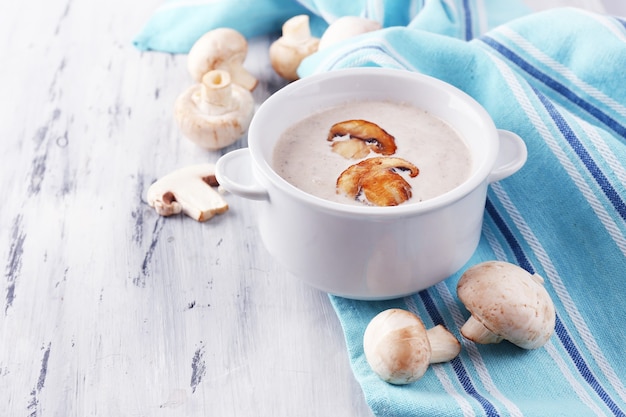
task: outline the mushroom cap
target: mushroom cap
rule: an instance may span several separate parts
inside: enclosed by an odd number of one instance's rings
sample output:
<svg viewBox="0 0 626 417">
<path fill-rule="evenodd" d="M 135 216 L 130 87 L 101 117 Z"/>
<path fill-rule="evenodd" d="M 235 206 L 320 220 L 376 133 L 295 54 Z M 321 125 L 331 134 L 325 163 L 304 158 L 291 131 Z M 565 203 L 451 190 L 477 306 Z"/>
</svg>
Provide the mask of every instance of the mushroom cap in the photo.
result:
<svg viewBox="0 0 626 417">
<path fill-rule="evenodd" d="M 175 100 L 174 111 L 174 117 L 182 133 L 189 139 L 201 147 L 208 150 L 218 150 L 230 145 L 244 135 L 248 128 L 254 112 L 254 102 L 252 94 L 246 89 L 236 84 L 231 84 L 231 110 L 225 113 L 223 108 L 216 114 L 208 113 L 198 106 L 194 97 L 200 95 L 201 84 L 194 84 L 187 89 Z"/>
<path fill-rule="evenodd" d="M 201 82 L 203 76 L 208 72 L 215 69 L 222 69 L 227 71 L 231 74 L 234 83 L 241 85 L 251 91 L 256 87 L 257 80 L 242 67 L 248 51 L 248 46 L 246 38 L 236 30 L 229 28 L 218 28 L 210 31 L 201 36 L 192 46 L 189 51 L 187 58 L 187 65 L 189 73 L 196 82 Z"/>
<path fill-rule="evenodd" d="M 395 206 L 408 200 L 412 194 L 410 184 L 395 170 L 406 171 L 411 178 L 419 175 L 419 169 L 410 162 L 398 157 L 373 157 L 350 166 L 341 173 L 336 182 L 337 192 L 343 193 L 349 197 L 354 198 L 368 204 L 379 206 Z"/>
<path fill-rule="evenodd" d="M 475 319 L 491 332 L 525 349 L 533 349 L 544 345 L 554 332 L 556 316 L 554 305 L 547 291 L 542 284 L 543 279 L 537 275 L 533 276 L 521 267 L 506 262 L 496 261 L 488 261 L 476 265 L 465 271 L 457 285 L 457 292 L 460 299 Z"/>
<path fill-rule="evenodd" d="M 381 29 L 381 25 L 378 21 L 356 16 L 343 16 L 332 22 L 322 35 L 320 41 L 318 49 L 321 50 L 341 41 L 361 34 Z"/>
<path fill-rule="evenodd" d="M 301 44 L 294 44 L 290 42 L 285 38 L 281 37 L 271 44 L 269 51 L 271 65 L 277 74 L 289 81 L 293 81 L 299 79 L 297 71 L 299 66 L 304 58 L 316 52 L 319 41 L 317 38 L 310 38 L 310 40 Z"/>
<path fill-rule="evenodd" d="M 366 358 L 371 368 L 381 379 L 392 384 L 407 384 L 415 381 L 422 377 L 429 366 L 431 354 L 431 347 L 424 324 L 419 317 L 408 311 L 400 309 L 388 309 L 375 316 L 368 325 L 364 333 L 363 346 Z"/>
<path fill-rule="evenodd" d="M 360 119 L 353 119 L 336 123 L 330 128 L 327 140 L 332 141 L 338 136 L 344 136 L 348 135 L 352 139 L 356 139 L 361 140 L 367 144 L 368 148 L 377 153 L 388 156 L 395 154 L 397 147 L 395 141 L 395 137 L 390 134 L 375 123 Z"/>
</svg>

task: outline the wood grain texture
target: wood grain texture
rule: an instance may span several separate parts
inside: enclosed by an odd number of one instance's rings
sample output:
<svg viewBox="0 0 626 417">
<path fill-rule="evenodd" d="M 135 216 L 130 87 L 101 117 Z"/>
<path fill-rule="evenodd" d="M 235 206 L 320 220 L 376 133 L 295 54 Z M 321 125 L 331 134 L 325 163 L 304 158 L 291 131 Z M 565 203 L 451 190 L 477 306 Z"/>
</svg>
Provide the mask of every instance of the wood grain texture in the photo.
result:
<svg viewBox="0 0 626 417">
<path fill-rule="evenodd" d="M 260 243 L 254 216 L 256 202 L 226 196 L 231 210 L 202 224 L 185 217 L 160 218 L 147 204 L 144 196 L 151 182 L 177 168 L 201 162 L 215 162 L 221 154 L 245 145 L 245 138 L 221 152 L 204 152 L 181 136 L 171 117 L 174 98 L 191 83 L 184 56 L 138 52 L 130 42 L 161 0 L 133 3 L 111 0 L 104 2 L 46 1 L 0 2 L 0 80 L 0 190 L 3 196 L 0 213 L 0 416 L 321 416 L 371 416 L 350 368 L 341 329 L 327 296 L 296 281 L 274 263 Z M 269 67 L 267 54 L 270 38 L 253 39 L 246 67 L 262 81 L 253 94 L 258 104 L 284 84 Z"/>
<path fill-rule="evenodd" d="M 206 153 L 181 137 L 172 119 L 173 100 L 190 82 L 184 56 L 139 52 L 129 43 L 160 1 L 129 7 L 120 1 L 97 3 L 50 1 L 44 5 L 34 2 L 0 5 L 3 92 L 1 101 L 2 173 L 0 183 L 5 202 L 0 207 L 0 259 L 4 267 L 0 324 L 0 416 L 135 416 L 274 415 L 365 414 L 369 413 L 350 371 L 339 325 L 326 296 L 293 281 L 271 261 L 259 243 L 251 202 L 229 200 L 232 210 L 202 225 L 186 217 L 161 218 L 146 204 L 145 193 L 152 181 L 174 169 L 193 163 L 216 161 L 221 153 Z M 264 81 L 254 93 L 259 103 L 283 84 L 270 70 L 265 54 L 269 39 L 255 40 L 247 65 Z"/>
</svg>

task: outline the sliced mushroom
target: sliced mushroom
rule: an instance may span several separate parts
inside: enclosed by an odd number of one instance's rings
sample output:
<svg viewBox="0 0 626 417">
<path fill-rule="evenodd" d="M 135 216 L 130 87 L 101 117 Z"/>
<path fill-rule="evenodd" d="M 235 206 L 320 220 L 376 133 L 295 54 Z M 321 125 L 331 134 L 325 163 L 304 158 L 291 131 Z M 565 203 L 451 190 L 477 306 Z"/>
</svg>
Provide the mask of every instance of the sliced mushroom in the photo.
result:
<svg viewBox="0 0 626 417">
<path fill-rule="evenodd" d="M 303 14 L 295 16 L 285 22 L 282 28 L 282 36 L 271 44 L 269 51 L 270 60 L 273 68 L 280 76 L 290 81 L 298 80 L 297 69 L 303 59 L 317 51 L 319 40 L 311 35 L 308 15 Z"/>
<path fill-rule="evenodd" d="M 407 171 L 410 178 L 419 175 L 419 169 L 411 163 L 401 158 L 393 157 L 375 157 L 360 162 L 349 167 L 341 173 L 336 183 L 337 191 L 341 192 L 354 199 L 360 199 L 364 202 L 378 206 L 394 206 L 402 203 L 411 198 L 412 194 L 410 185 L 397 171 Z"/>
<path fill-rule="evenodd" d="M 244 36 L 236 30 L 229 28 L 217 28 L 206 33 L 199 38 L 192 46 L 188 54 L 187 61 L 188 70 L 193 79 L 199 83 L 205 74 L 212 70 L 219 69 L 227 71 L 232 78 L 233 83 L 241 86 L 250 91 L 254 90 L 259 81 L 245 69 L 243 65 L 248 51 L 248 45 Z"/>
<path fill-rule="evenodd" d="M 177 98 L 174 108 L 174 117 L 179 127 L 184 135 L 198 145 L 207 150 L 217 150 L 225 147 L 233 143 L 245 134 L 251 121 L 254 109 L 254 100 L 252 94 L 244 88 L 232 83 L 229 73 L 223 70 L 214 70 L 209 72 L 202 77 L 202 83 L 191 86 Z"/>
<path fill-rule="evenodd" d="M 351 138 L 333 142 L 331 146 L 333 152 L 337 153 L 347 159 L 360 159 L 364 158 L 369 155 L 371 149 L 369 145 L 364 141 L 360 139 L 355 139 Z"/>
<path fill-rule="evenodd" d="M 218 185 L 215 175 L 215 166 L 211 164 L 199 164 L 185 167 L 172 172 L 161 178 L 151 185 L 147 192 L 148 203 L 159 214 L 163 216 L 170 216 L 181 212 L 198 221 L 203 222 L 217 214 L 221 214 L 228 210 L 228 205 L 219 193 L 211 187 Z"/>
<path fill-rule="evenodd" d="M 375 373 L 383 380 L 392 384 L 408 384 L 416 381 L 424 375 L 431 363 L 447 362 L 455 358 L 461 351 L 461 346 L 456 337 L 441 325 L 435 327 L 427 331 L 421 319 L 413 313 L 402 309 L 392 308 L 381 312 L 371 320 L 366 328 L 363 339 L 363 347 L 367 362 Z"/>
<path fill-rule="evenodd" d="M 465 271 L 457 285 L 457 295 L 472 315 L 463 326 L 461 332 L 465 338 L 481 344 L 496 343 L 505 340 L 525 349 L 534 349 L 543 346 L 554 332 L 556 316 L 554 304 L 543 284 L 543 278 L 537 274 L 531 274 L 517 265 L 499 261 L 487 261 L 474 266 Z"/>
<path fill-rule="evenodd" d="M 395 138 L 375 123 L 360 119 L 341 121 L 333 125 L 330 129 L 327 140 L 333 142 L 332 147 L 333 151 L 336 152 L 349 159 L 358 159 L 367 156 L 370 150 L 386 156 L 393 155 L 396 151 L 397 147 L 395 143 Z M 346 136 L 350 137 L 347 139 L 335 141 L 337 137 L 344 137 Z"/>
</svg>

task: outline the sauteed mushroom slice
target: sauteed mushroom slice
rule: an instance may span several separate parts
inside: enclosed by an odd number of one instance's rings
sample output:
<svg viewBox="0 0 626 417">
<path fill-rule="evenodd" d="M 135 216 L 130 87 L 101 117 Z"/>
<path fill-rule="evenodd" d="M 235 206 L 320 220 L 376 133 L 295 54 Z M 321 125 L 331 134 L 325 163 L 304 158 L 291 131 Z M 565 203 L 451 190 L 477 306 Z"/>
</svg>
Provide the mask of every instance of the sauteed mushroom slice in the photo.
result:
<svg viewBox="0 0 626 417">
<path fill-rule="evenodd" d="M 360 139 L 348 139 L 334 142 L 331 146 L 333 152 L 337 153 L 347 159 L 360 159 L 364 158 L 369 155 L 370 151 L 370 146 Z"/>
<path fill-rule="evenodd" d="M 360 162 L 349 167 L 341 173 L 336 183 L 337 191 L 345 193 L 349 197 L 377 206 L 394 206 L 405 202 L 412 196 L 411 187 L 398 171 L 407 171 L 410 177 L 416 177 L 419 173 L 419 169 L 413 164 L 401 158 L 393 157 L 375 157 Z"/>
<path fill-rule="evenodd" d="M 333 142 L 332 147 L 333 151 L 349 159 L 356 159 L 364 157 L 368 154 L 370 150 L 386 156 L 393 155 L 396 151 L 397 147 L 395 143 L 395 138 L 375 123 L 360 119 L 354 119 L 340 122 L 333 125 L 330 129 L 327 140 Z M 336 137 L 349 136 L 349 139 L 341 141 L 335 141 Z"/>
</svg>

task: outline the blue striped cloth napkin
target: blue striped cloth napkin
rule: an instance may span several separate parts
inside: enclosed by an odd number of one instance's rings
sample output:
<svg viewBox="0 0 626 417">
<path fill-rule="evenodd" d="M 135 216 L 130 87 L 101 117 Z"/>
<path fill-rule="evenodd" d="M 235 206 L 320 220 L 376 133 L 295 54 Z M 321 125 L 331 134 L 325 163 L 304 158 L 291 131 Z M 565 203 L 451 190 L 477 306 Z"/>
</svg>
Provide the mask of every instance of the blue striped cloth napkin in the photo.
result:
<svg viewBox="0 0 626 417">
<path fill-rule="evenodd" d="M 456 296 L 456 284 L 463 270 L 441 283 L 412 296 L 390 301 L 357 301 L 331 296 L 331 301 L 342 324 L 352 369 L 375 416 L 626 416 L 626 273 L 626 20 L 569 8 L 525 15 L 521 5 L 511 1 L 427 1 L 363 1 L 355 14 L 388 16 L 395 6 L 407 22 L 346 41 L 306 58 L 299 70 L 301 76 L 353 66 L 380 66 L 420 72 L 443 80 L 469 93 L 487 109 L 498 127 L 518 133 L 528 145 L 528 162 L 518 173 L 489 187 L 481 244 L 467 266 L 493 259 L 511 262 L 545 278 L 545 285 L 557 306 L 556 332 L 545 346 L 528 352 L 506 342 L 494 345 L 478 345 L 462 339 L 459 329 L 469 315 Z M 362 339 L 365 327 L 378 312 L 395 306 L 418 313 L 428 328 L 442 323 L 462 341 L 462 353 L 449 363 L 432 365 L 421 380 L 409 385 L 395 386 L 382 382 L 370 369 L 363 354 Z M 318 16 L 338 15 L 338 6 L 326 1 L 299 3 Z"/>
<path fill-rule="evenodd" d="M 478 345 L 464 341 L 461 355 L 450 363 L 432 366 L 424 378 L 409 386 L 395 387 L 380 381 L 371 371 L 363 355 L 362 336 L 367 323 L 381 310 L 395 306 L 413 311 L 421 317 L 428 328 L 441 323 L 462 339 L 459 330 L 468 314 L 456 295 L 456 284 L 463 270 L 440 284 L 405 299 L 383 302 L 362 302 L 330 297 L 342 323 L 354 372 L 374 413 L 380 416 L 626 416 L 626 331 L 622 324 L 626 319 L 626 20 L 568 8 L 527 15 L 495 28 L 469 41 L 412 28 L 388 28 L 311 56 L 300 67 L 301 76 L 353 66 L 382 66 L 424 73 L 451 83 L 474 97 L 487 109 L 498 127 L 518 133 L 528 146 L 528 162 L 518 173 L 489 187 L 481 244 L 468 265 L 495 259 L 511 262 L 543 277 L 557 308 L 556 333 L 543 348 L 527 352 L 507 342 L 495 345 Z"/>
</svg>

